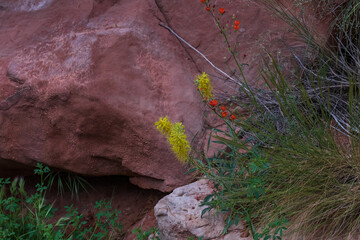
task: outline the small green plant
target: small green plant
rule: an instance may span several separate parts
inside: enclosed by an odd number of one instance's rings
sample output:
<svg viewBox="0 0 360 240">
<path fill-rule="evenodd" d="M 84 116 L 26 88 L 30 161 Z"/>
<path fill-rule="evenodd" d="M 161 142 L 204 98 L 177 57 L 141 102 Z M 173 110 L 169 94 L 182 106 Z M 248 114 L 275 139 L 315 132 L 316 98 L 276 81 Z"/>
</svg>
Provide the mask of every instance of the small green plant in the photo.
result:
<svg viewBox="0 0 360 240">
<path fill-rule="evenodd" d="M 283 219 L 279 218 L 277 219 L 265 226 L 261 229 L 261 232 L 258 232 L 254 233 L 253 238 L 253 239 L 274 240 L 281 240 L 283 235 L 284 230 L 288 230 L 287 229 L 285 226 L 289 223 L 288 222 L 286 219 L 282 218 Z"/>
<path fill-rule="evenodd" d="M 255 224 L 262 216 L 259 210 L 263 203 L 268 183 L 267 179 L 270 173 L 270 163 L 265 155 L 261 151 L 259 147 L 255 145 L 251 149 L 247 147 L 248 142 L 240 139 L 242 132 L 236 133 L 233 127 L 233 123 L 227 122 L 228 126 L 228 131 L 222 131 L 217 129 L 213 129 L 214 132 L 221 133 L 223 136 L 215 136 L 215 142 L 224 146 L 224 148 L 220 150 L 213 157 L 205 158 L 198 158 L 194 164 L 198 170 L 201 170 L 205 177 L 215 183 L 215 190 L 213 194 L 206 196 L 201 205 L 207 207 L 202 210 L 202 216 L 212 209 L 216 209 L 227 215 L 223 234 L 226 234 L 230 226 L 239 224 L 240 220 L 244 220 L 248 225 L 254 240 L 267 239 L 281 239 L 283 232 L 286 228 L 287 221 L 282 218 L 280 222 L 278 219 L 268 224 L 259 232 Z M 209 143 L 213 135 L 210 135 Z"/>
</svg>

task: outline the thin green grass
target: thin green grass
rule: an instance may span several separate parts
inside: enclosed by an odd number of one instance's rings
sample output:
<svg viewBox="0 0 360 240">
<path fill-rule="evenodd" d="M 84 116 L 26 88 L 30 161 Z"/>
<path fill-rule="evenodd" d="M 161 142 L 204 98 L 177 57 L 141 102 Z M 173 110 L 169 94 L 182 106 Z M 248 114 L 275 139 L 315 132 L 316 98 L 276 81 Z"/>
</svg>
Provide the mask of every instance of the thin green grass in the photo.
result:
<svg viewBox="0 0 360 240">
<path fill-rule="evenodd" d="M 69 172 L 63 172 L 59 171 L 55 172 L 56 171 L 52 171 L 46 176 L 45 181 L 47 182 L 47 186 L 49 190 L 56 186 L 58 194 L 62 197 L 65 192 L 66 191 L 70 191 L 71 195 L 72 200 L 75 196 L 79 201 L 79 191 L 83 191 L 87 192 L 87 189 L 92 188 L 93 188 L 89 182 L 84 178 L 79 175 Z"/>
<path fill-rule="evenodd" d="M 245 131 L 255 133 L 264 153 L 270 156 L 271 173 L 267 175 L 267 184 L 266 193 L 259 205 L 258 211 L 263 223 L 271 221 L 279 215 L 284 216 L 293 223 L 292 231 L 296 232 L 304 237 L 327 239 L 333 237 L 343 237 L 356 236 L 360 220 L 360 178 L 359 131 L 360 115 L 359 74 L 360 70 L 359 57 L 358 33 L 359 25 L 358 20 L 360 4 L 350 1 L 341 2 L 339 12 L 334 18 L 333 26 L 339 27 L 333 38 L 338 42 L 336 46 L 322 46 L 303 23 L 276 1 L 265 1 L 270 3 L 270 7 L 300 35 L 318 56 L 310 61 L 302 60 L 294 53 L 298 69 L 295 81 L 290 83 L 274 60 L 266 66 L 263 76 L 269 87 L 268 96 L 273 100 L 272 104 L 261 102 L 256 105 L 265 107 L 258 109 L 258 115 L 250 119 L 249 124 L 243 124 Z M 345 140 L 349 142 L 351 146 L 347 148 L 344 143 L 335 138 L 334 130 L 340 132 Z"/>
</svg>

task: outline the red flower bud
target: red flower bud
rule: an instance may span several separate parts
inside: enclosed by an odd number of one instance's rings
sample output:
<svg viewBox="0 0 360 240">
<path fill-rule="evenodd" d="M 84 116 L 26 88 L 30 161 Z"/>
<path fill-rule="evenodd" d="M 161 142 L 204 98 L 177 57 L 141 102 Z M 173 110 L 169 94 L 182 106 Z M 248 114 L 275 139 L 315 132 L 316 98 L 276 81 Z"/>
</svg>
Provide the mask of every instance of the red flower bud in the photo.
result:
<svg viewBox="0 0 360 240">
<path fill-rule="evenodd" d="M 234 29 L 236 32 L 239 28 L 239 25 L 234 25 Z"/>
<path fill-rule="evenodd" d="M 231 114 L 231 119 L 234 120 L 236 119 L 236 116 L 232 115 Z"/>
<path fill-rule="evenodd" d="M 219 8 L 219 11 L 222 16 L 225 12 L 225 9 L 223 8 Z"/>
<path fill-rule="evenodd" d="M 210 11 L 210 7 L 208 5 L 206 8 L 207 11 Z"/>
<path fill-rule="evenodd" d="M 206 0 L 200 0 L 201 3 L 205 3 Z"/>
<path fill-rule="evenodd" d="M 223 106 L 221 106 L 221 110 L 224 111 L 226 111 L 226 108 Z"/>
<path fill-rule="evenodd" d="M 237 20 L 235 20 L 234 23 L 235 26 L 237 26 L 241 23 Z"/>
</svg>

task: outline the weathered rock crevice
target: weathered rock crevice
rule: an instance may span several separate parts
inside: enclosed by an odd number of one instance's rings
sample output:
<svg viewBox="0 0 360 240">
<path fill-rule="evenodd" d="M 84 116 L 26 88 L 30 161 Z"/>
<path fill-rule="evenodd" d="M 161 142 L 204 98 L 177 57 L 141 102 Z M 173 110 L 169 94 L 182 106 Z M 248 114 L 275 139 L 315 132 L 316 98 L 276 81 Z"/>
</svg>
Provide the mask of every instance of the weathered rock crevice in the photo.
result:
<svg viewBox="0 0 360 240">
<path fill-rule="evenodd" d="M 2 101 L 0 103 L 0 111 L 4 111 L 8 110 L 12 107 L 18 103 L 23 96 L 26 91 L 30 90 L 30 87 L 22 87 L 13 94 Z"/>
<path fill-rule="evenodd" d="M 99 16 L 103 14 L 109 9 L 119 2 L 119 0 L 94 0 L 93 3 L 93 5 L 91 11 L 89 15 L 89 19 L 95 17 Z"/>
<path fill-rule="evenodd" d="M 25 80 L 20 78 L 18 78 L 9 72 L 7 72 L 6 75 L 10 81 L 11 81 L 18 85 L 21 85 L 25 83 Z"/>
<path fill-rule="evenodd" d="M 164 9 L 164 7 L 162 3 L 162 0 L 154 0 L 157 7 L 164 19 L 165 19 L 166 25 L 172 28 L 171 22 L 170 19 Z M 191 50 L 180 40 L 174 36 L 187 54 L 188 58 L 192 63 L 194 65 L 198 72 L 202 72 L 201 71 L 197 63 L 190 52 Z M 160 21 L 161 21 L 159 18 L 157 19 Z M 169 34 L 173 34 L 171 33 L 169 32 Z M 160 24 L 159 26 L 161 26 Z"/>
</svg>

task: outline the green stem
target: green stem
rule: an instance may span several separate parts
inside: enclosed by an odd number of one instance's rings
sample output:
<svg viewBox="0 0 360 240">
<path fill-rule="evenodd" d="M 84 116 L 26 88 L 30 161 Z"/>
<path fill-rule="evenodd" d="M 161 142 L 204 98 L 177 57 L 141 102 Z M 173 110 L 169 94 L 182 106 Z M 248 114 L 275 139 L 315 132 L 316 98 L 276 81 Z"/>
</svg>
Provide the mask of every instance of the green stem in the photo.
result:
<svg viewBox="0 0 360 240">
<path fill-rule="evenodd" d="M 93 236 L 95 233 L 98 227 L 98 224 L 96 223 L 95 227 L 89 239 L 90 240 L 94 237 Z"/>
<path fill-rule="evenodd" d="M 251 211 L 252 213 L 252 208 L 251 206 L 250 211 L 248 214 L 248 223 L 250 227 L 250 231 L 252 236 L 254 240 L 258 240 L 257 236 L 256 235 L 256 231 L 252 222 L 252 216 Z"/>
<path fill-rule="evenodd" d="M 245 84 L 246 84 L 247 87 L 247 83 L 244 74 L 242 70 L 242 68 L 238 60 L 235 55 L 235 53 L 232 49 L 231 45 L 230 44 L 227 36 L 226 33 L 221 27 L 220 21 L 215 16 L 213 11 L 210 11 L 210 12 L 216 23 L 216 24 L 224 38 L 228 49 L 232 56 L 240 72 Z"/>
<path fill-rule="evenodd" d="M 239 62 L 230 44 L 227 36 L 225 31 L 221 28 L 220 20 L 217 19 L 212 10 L 210 10 L 210 13 L 215 21 L 217 26 L 225 40 L 227 47 L 230 53 L 236 64 L 236 65 L 240 72 L 241 76 L 242 77 L 244 86 L 241 83 L 240 85 L 240 89 L 251 99 L 252 99 L 255 105 L 258 106 L 257 101 L 257 99 L 253 92 L 254 91 L 251 91 L 249 86 L 247 82 L 240 63 Z M 210 8 L 210 6 L 207 2 L 207 6 L 209 6 Z"/>
</svg>

